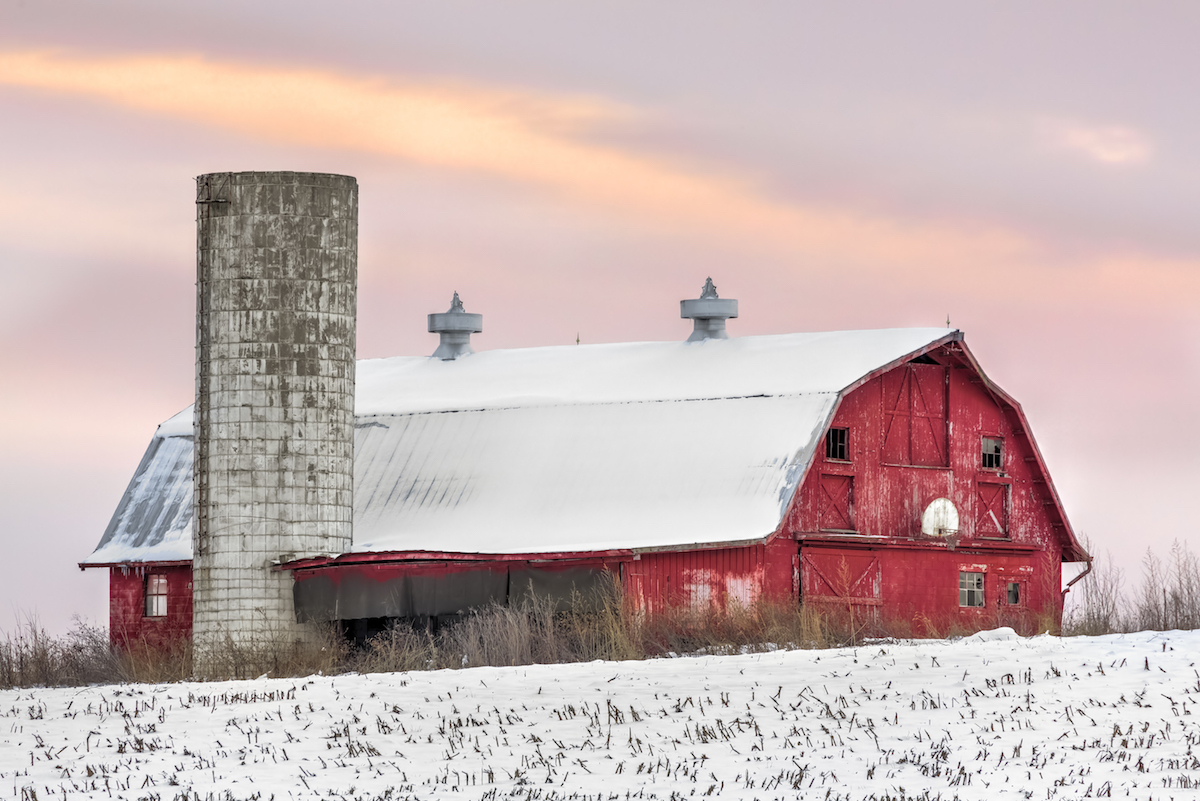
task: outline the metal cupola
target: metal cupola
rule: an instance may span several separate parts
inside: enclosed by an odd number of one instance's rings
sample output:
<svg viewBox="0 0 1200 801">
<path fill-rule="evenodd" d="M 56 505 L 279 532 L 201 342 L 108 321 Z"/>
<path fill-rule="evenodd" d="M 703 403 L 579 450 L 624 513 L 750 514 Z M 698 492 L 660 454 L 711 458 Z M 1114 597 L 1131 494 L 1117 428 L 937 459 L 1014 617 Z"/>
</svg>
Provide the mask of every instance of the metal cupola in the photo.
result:
<svg viewBox="0 0 1200 801">
<path fill-rule="evenodd" d="M 470 334 L 482 332 L 482 314 L 466 313 L 457 292 L 455 292 L 449 311 L 442 313 L 432 313 L 428 315 L 428 332 L 439 333 L 440 339 L 439 345 L 432 356 L 444 360 L 452 360 L 474 352 L 470 344 Z"/>
<path fill-rule="evenodd" d="M 694 320 L 694 329 L 687 342 L 700 341 L 707 339 L 729 339 L 725 326 L 726 319 L 738 317 L 738 301 L 734 299 L 723 299 L 719 297 L 715 286 L 709 276 L 698 299 L 681 300 L 681 318 Z"/>
</svg>

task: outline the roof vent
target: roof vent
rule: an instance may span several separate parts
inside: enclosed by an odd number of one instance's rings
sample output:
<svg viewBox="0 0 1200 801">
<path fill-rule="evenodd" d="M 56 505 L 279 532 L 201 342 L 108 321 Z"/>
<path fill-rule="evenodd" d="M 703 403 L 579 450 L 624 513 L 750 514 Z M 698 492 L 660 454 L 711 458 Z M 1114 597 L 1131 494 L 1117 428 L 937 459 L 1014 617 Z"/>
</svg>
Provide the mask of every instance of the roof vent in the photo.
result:
<svg viewBox="0 0 1200 801">
<path fill-rule="evenodd" d="M 738 301 L 734 299 L 720 299 L 714 285 L 710 276 L 704 285 L 699 299 L 681 300 L 681 318 L 694 320 L 694 329 L 687 341 L 692 342 L 711 338 L 716 339 L 728 339 L 725 324 L 726 319 L 738 317 Z"/>
<path fill-rule="evenodd" d="M 482 314 L 465 313 L 459 294 L 455 291 L 450 309 L 444 313 L 433 313 L 428 315 L 428 331 L 440 334 L 440 344 L 431 356 L 445 360 L 452 360 L 474 352 L 470 345 L 470 334 L 482 332 Z"/>
</svg>

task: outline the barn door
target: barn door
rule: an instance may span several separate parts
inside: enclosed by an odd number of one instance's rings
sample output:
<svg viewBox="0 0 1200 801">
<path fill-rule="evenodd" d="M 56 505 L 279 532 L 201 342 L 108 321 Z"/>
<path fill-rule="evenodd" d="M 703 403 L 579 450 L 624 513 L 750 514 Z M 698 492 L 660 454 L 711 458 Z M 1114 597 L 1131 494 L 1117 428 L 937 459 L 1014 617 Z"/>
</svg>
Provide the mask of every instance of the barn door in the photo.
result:
<svg viewBox="0 0 1200 801">
<path fill-rule="evenodd" d="M 666 579 L 659 572 L 651 567 L 650 560 L 644 559 L 624 563 L 625 590 L 632 597 L 634 608 L 643 613 L 656 614 L 666 610 L 668 588 Z"/>
<path fill-rule="evenodd" d="M 975 521 L 975 536 L 992 537 L 999 538 L 1008 536 L 1008 484 L 980 481 L 976 483 L 977 491 L 975 501 L 976 510 Z"/>
<path fill-rule="evenodd" d="M 885 463 L 901 465 L 947 466 L 947 437 L 946 414 L 947 372 L 945 367 L 933 364 L 908 364 L 885 373 L 882 380 L 883 404 L 883 438 L 882 458 Z"/>
<path fill-rule="evenodd" d="M 855 533 L 853 513 L 854 498 L 853 493 L 853 476 L 822 474 L 820 478 L 820 488 L 818 500 L 819 528 L 821 531 Z"/>
<path fill-rule="evenodd" d="M 833 625 L 848 627 L 848 633 L 858 636 L 875 631 L 879 623 L 879 611 L 882 605 L 880 561 L 874 552 L 832 552 L 804 548 L 801 553 L 801 599 L 803 603 L 811 603 L 831 617 Z"/>
</svg>

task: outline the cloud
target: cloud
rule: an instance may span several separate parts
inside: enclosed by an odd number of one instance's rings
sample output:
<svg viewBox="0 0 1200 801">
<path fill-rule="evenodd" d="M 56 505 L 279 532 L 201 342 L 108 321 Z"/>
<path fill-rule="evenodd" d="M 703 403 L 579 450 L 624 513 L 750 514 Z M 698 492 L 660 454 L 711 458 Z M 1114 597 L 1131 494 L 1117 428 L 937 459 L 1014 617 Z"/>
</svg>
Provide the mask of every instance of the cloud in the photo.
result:
<svg viewBox="0 0 1200 801">
<path fill-rule="evenodd" d="M 1090 126 L 1067 123 L 1058 125 L 1057 139 L 1060 145 L 1104 164 L 1127 165 L 1144 163 L 1152 157 L 1153 149 L 1151 142 L 1145 134 L 1130 128 L 1118 126 Z"/>
<path fill-rule="evenodd" d="M 598 98 L 558 96 L 447 83 L 417 83 L 315 70 L 218 62 L 199 57 L 174 55 L 90 58 L 45 52 L 0 52 L 0 83 L 58 94 L 78 96 L 273 143 L 382 156 L 538 189 L 621 216 L 628 224 L 705 241 L 735 243 L 744 254 L 758 249 L 805 269 L 849 270 L 890 280 L 900 271 L 908 281 L 952 279 L 957 284 L 984 283 L 990 292 L 1021 296 L 1031 286 L 1065 282 L 1074 288 L 1088 271 L 1104 269 L 1093 255 L 1066 264 L 1043 243 L 1013 228 L 962 220 L 899 220 L 850 208 L 790 203 L 771 196 L 758 183 L 731 171 L 617 147 L 596 136 L 599 125 L 637 120 L 636 110 Z M 1073 128 L 1072 139 L 1096 158 L 1129 160 L 1149 151 L 1140 138 L 1124 129 Z M 1194 265 L 1142 259 L 1140 272 L 1172 287 L 1168 299 L 1199 290 Z"/>
</svg>

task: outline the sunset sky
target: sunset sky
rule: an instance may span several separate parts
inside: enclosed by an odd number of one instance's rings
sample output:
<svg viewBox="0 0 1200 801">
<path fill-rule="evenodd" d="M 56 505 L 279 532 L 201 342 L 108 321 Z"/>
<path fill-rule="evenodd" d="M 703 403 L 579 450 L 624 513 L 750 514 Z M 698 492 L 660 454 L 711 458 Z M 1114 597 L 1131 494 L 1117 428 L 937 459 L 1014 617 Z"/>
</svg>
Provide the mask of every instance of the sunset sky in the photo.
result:
<svg viewBox="0 0 1200 801">
<path fill-rule="evenodd" d="M 1164 556 L 1176 538 L 1200 550 L 1200 91 L 1200 6 L 1194 3 L 536 2 L 85 2 L 0 0 L 0 543 L 0 632 L 33 615 L 58 633 L 76 616 L 107 622 L 107 574 L 75 567 L 95 546 L 158 423 L 190 404 L 194 390 L 195 175 L 214 171 L 293 170 L 354 174 L 360 183 L 359 358 L 432 353 L 424 314 L 447 309 L 453 291 L 486 319 L 476 349 L 687 338 L 677 301 L 697 295 L 707 275 L 741 306 L 730 335 L 947 324 L 960 328 L 989 375 L 1023 404 L 1076 530 L 1125 567 L 1132 584 L 1147 546 Z"/>
</svg>

